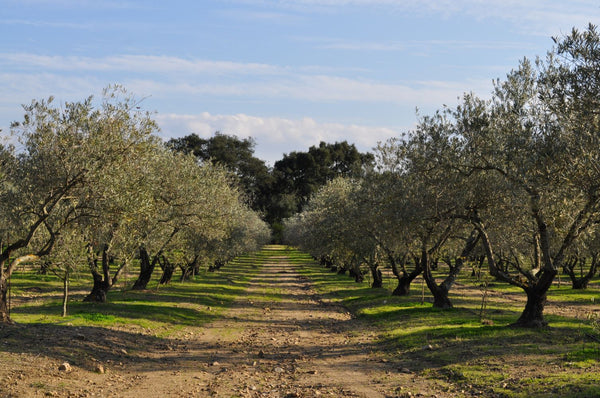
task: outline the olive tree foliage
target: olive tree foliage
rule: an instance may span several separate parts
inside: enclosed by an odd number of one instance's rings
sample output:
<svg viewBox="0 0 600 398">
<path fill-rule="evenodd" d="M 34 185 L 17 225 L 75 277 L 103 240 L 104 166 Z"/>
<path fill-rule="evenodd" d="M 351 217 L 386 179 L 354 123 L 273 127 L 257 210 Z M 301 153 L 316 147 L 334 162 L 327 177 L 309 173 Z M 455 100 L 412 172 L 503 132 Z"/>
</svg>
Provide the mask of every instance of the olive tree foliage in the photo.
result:
<svg viewBox="0 0 600 398">
<path fill-rule="evenodd" d="M 240 203 L 239 209 L 235 209 L 231 217 L 229 217 L 225 236 L 221 239 L 212 239 L 207 242 L 206 252 L 210 254 L 209 258 L 207 262 L 211 264 L 208 268 L 209 271 L 214 271 L 219 269 L 236 257 L 241 254 L 255 251 L 270 241 L 271 237 L 270 229 L 267 223 L 263 221 L 257 213 L 249 209 L 244 205 Z"/>
<path fill-rule="evenodd" d="M 168 283 L 177 265 L 182 269 L 182 279 L 186 279 L 198 273 L 201 265 L 221 259 L 227 253 L 226 261 L 233 257 L 234 248 L 250 248 L 249 241 L 264 243 L 267 227 L 262 223 L 260 233 L 256 231 L 256 223 L 248 214 L 259 217 L 242 203 L 242 195 L 232 182 L 232 175 L 223 168 L 211 163 L 199 164 L 193 156 L 174 152 L 153 141 L 148 141 L 124 169 L 124 174 L 116 174 L 109 177 L 114 183 L 105 185 L 119 194 L 112 195 L 99 194 L 102 199 L 97 217 L 91 220 L 94 225 L 91 229 L 96 231 L 95 249 L 90 264 L 95 283 L 87 301 L 105 301 L 107 291 L 116 281 L 120 273 L 135 257 L 139 257 L 140 271 L 132 289 L 145 289 L 157 265 L 163 269 L 162 283 Z M 109 268 L 108 259 L 117 265 L 113 276 L 105 270 Z M 244 223 L 254 223 L 251 227 Z"/>
<path fill-rule="evenodd" d="M 356 280 L 362 280 L 360 265 L 365 259 L 374 258 L 374 243 L 369 239 L 365 239 L 364 231 L 359 227 L 356 210 L 355 194 L 360 186 L 356 180 L 344 177 L 339 177 L 329 182 L 313 195 L 304 211 L 285 220 L 284 238 L 286 243 L 298 246 L 312 255 L 316 258 L 329 261 L 340 265 L 343 270 L 349 270 Z"/>
</svg>

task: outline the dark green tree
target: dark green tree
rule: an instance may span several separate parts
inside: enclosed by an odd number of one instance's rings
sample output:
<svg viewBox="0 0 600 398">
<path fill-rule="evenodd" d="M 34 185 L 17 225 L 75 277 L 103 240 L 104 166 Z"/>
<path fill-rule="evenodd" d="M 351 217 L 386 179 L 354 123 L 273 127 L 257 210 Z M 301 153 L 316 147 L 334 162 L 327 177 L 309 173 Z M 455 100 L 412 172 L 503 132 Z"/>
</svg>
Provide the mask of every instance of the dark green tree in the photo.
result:
<svg viewBox="0 0 600 398">
<path fill-rule="evenodd" d="M 273 199 L 269 212 L 270 222 L 277 222 L 298 212 L 304 207 L 312 195 L 328 182 L 337 177 L 357 177 L 362 175 L 367 168 L 372 167 L 374 160 L 373 154 L 367 153 L 360 153 L 353 144 L 344 141 L 331 144 L 322 142 L 317 146 L 311 146 L 307 152 L 291 152 L 275 163 L 273 171 L 274 182 Z"/>
</svg>

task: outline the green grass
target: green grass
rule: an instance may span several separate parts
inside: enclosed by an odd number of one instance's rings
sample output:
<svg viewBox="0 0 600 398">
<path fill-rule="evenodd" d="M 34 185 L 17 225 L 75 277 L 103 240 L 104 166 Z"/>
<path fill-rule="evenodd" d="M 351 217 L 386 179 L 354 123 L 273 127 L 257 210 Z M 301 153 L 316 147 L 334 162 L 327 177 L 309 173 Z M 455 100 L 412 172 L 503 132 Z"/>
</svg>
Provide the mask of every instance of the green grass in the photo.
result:
<svg viewBox="0 0 600 398">
<path fill-rule="evenodd" d="M 184 282 L 173 281 L 168 285 L 159 287 L 158 281 L 160 270 L 156 271 L 153 279 L 145 291 L 133 291 L 128 289 L 135 279 L 135 269 L 131 269 L 126 277 L 109 291 L 106 303 L 90 303 L 81 301 L 91 289 L 91 277 L 84 274 L 77 275 L 71 282 L 71 292 L 67 317 L 62 318 L 62 283 L 55 275 L 40 275 L 33 271 L 16 271 L 11 279 L 13 302 L 22 303 L 11 310 L 11 318 L 16 322 L 22 324 L 58 324 L 72 326 L 119 327 L 125 325 L 136 328 L 158 331 L 157 335 L 165 337 L 187 327 L 198 327 L 220 316 L 244 290 L 249 280 L 257 274 L 260 267 L 274 252 L 268 248 L 264 250 L 235 259 L 217 272 L 203 272 L 190 281 Z"/>
</svg>

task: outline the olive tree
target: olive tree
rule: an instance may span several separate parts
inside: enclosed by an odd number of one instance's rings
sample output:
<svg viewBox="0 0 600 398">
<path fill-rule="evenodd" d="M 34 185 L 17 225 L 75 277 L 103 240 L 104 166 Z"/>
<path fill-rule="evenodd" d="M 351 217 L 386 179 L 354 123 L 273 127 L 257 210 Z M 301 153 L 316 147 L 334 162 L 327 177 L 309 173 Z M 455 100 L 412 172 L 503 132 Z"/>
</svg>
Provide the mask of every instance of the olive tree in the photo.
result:
<svg viewBox="0 0 600 398">
<path fill-rule="evenodd" d="M 61 231 L 89 214 L 93 197 L 90 183 L 109 170 L 120 167 L 139 143 L 145 140 L 156 127 L 148 114 L 137 109 L 137 102 L 117 87 L 105 90 L 103 101 L 96 105 L 91 97 L 83 101 L 55 105 L 53 99 L 35 101 L 24 107 L 25 113 L 23 121 L 13 123 L 11 129 L 20 144 L 18 151 L 3 148 L 3 175 L 0 205 L 4 242 L 0 252 L 0 321 L 9 322 L 6 299 L 7 281 L 19 263 L 39 258 L 50 253 Z"/>
<path fill-rule="evenodd" d="M 463 145 L 463 172 L 472 175 L 486 175 L 498 182 L 496 193 L 498 197 L 494 206 L 487 211 L 473 210 L 469 218 L 481 235 L 491 273 L 497 278 L 522 288 L 527 295 L 527 304 L 516 325 L 534 327 L 546 325 L 543 314 L 548 291 L 558 271 L 564 267 L 569 255 L 585 233 L 595 227 L 600 203 L 600 176 L 598 166 L 599 121 L 596 114 L 599 82 L 600 41 L 594 27 L 590 27 L 584 34 L 576 31 L 557 41 L 557 47 L 545 61 L 538 60 L 535 64 L 526 60 L 503 81 L 497 81 L 493 98 L 486 109 L 488 122 L 473 129 L 463 129 L 459 132 Z M 507 244 L 512 240 L 519 240 L 517 245 Z M 471 189 L 486 188 L 475 184 Z M 509 234 L 500 233 L 504 228 Z"/>
</svg>

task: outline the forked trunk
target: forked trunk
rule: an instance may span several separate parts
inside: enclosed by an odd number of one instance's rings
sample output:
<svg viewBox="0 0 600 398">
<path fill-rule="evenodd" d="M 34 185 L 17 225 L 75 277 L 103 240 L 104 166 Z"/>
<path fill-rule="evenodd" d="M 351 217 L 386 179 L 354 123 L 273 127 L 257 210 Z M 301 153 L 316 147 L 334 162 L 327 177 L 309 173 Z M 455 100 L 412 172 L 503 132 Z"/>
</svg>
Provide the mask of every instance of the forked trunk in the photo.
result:
<svg viewBox="0 0 600 398">
<path fill-rule="evenodd" d="M 396 277 L 398 283 L 396 287 L 392 293 L 392 295 L 397 296 L 406 296 L 410 294 L 410 289 L 412 281 L 420 274 L 422 273 L 422 266 L 421 262 L 419 258 L 415 256 L 413 260 L 415 265 L 414 269 L 411 273 L 407 271 L 405 262 L 406 256 L 403 257 L 400 262 L 402 269 L 399 268 L 396 260 L 391 254 L 389 258 L 393 273 Z"/>
<path fill-rule="evenodd" d="M 445 279 L 439 284 L 437 284 L 431 272 L 432 268 L 429 261 L 425 261 L 425 266 L 424 277 L 428 287 L 434 297 L 433 308 L 447 309 L 453 307 L 452 303 L 449 298 L 449 292 L 457 277 L 461 271 L 464 265 L 464 259 L 469 257 L 480 240 L 480 233 L 474 230 L 466 241 L 465 245 L 460 255 L 454 259 L 454 264 L 452 264 L 452 260 L 449 258 L 445 260 L 449 268 L 449 272 Z M 424 254 L 423 260 L 427 260 L 427 258 Z"/>
<path fill-rule="evenodd" d="M 369 265 L 373 279 L 373 281 L 371 287 L 374 288 L 382 288 L 383 286 L 383 279 L 381 270 L 378 269 L 378 265 L 376 264 L 374 265 Z"/>
<path fill-rule="evenodd" d="M 587 273 L 584 274 L 585 258 L 581 259 L 577 258 L 573 261 L 572 261 L 563 268 L 565 272 L 569 275 L 572 283 L 572 288 L 578 290 L 587 289 L 589 283 L 591 279 L 593 279 L 597 271 L 599 262 L 598 255 L 593 255 L 591 262 L 590 267 Z M 577 276 L 575 270 L 578 263 L 580 267 L 580 277 Z"/>
<path fill-rule="evenodd" d="M 547 299 L 547 293 L 557 272 L 543 271 L 538 281 L 530 286 L 524 289 L 527 295 L 527 302 L 524 310 L 519 318 L 512 326 L 531 328 L 539 328 L 547 326 L 548 322 L 544 319 L 543 312 Z"/>
<path fill-rule="evenodd" d="M 427 263 L 424 271 L 423 276 L 428 287 L 433 296 L 433 308 L 446 309 L 453 307 L 448 295 L 449 291 L 449 284 L 444 283 L 448 280 L 448 278 L 443 282 L 439 284 L 436 283 L 434 278 L 431 272 L 431 264 Z"/>
<path fill-rule="evenodd" d="M 398 282 L 398 284 L 394 290 L 393 289 L 392 295 L 397 296 L 406 296 L 410 294 L 410 289 L 412 281 L 414 280 L 416 276 L 411 278 L 411 274 L 405 274 L 397 278 Z"/>
<path fill-rule="evenodd" d="M 102 275 L 98 273 L 93 273 L 93 277 L 94 283 L 91 292 L 84 298 L 83 302 L 99 302 L 103 303 L 106 302 L 107 293 L 110 287 L 107 282 L 103 279 Z"/>
<path fill-rule="evenodd" d="M 98 272 L 97 261 L 93 253 L 93 249 L 90 245 L 89 252 L 89 256 L 88 260 L 94 283 L 92 290 L 89 295 L 85 297 L 83 301 L 88 302 L 106 302 L 108 291 L 116 281 L 119 274 L 126 264 L 124 263 L 116 273 L 114 278 L 110 277 L 109 259 L 108 252 L 108 245 L 105 245 L 102 251 L 102 273 Z"/>
<path fill-rule="evenodd" d="M 198 274 L 200 265 L 199 262 L 199 256 L 196 256 L 193 260 L 193 261 L 187 264 L 183 267 L 182 268 L 182 275 L 180 279 L 181 282 L 191 279 L 191 277 Z"/>
</svg>

